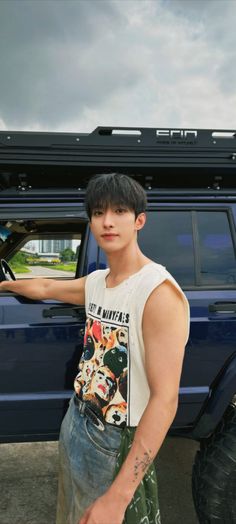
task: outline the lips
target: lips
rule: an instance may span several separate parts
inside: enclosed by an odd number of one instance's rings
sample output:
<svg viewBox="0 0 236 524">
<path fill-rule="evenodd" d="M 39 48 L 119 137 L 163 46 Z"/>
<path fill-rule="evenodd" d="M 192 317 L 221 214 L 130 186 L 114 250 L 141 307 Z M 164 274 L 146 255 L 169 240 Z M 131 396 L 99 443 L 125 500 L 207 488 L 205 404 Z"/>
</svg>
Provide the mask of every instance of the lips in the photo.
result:
<svg viewBox="0 0 236 524">
<path fill-rule="evenodd" d="M 109 234 L 103 234 L 102 237 L 105 238 L 114 238 L 118 236 L 117 234 L 111 234 L 113 233 Z"/>
</svg>

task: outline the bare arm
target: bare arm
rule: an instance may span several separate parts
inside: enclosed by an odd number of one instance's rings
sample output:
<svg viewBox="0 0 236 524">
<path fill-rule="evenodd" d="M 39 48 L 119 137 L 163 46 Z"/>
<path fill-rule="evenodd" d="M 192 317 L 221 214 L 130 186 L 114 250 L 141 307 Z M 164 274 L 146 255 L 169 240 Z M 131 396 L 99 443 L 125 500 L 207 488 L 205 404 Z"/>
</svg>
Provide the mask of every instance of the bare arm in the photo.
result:
<svg viewBox="0 0 236 524">
<path fill-rule="evenodd" d="M 155 457 L 175 416 L 178 404 L 179 385 L 183 361 L 185 345 L 187 334 L 187 317 L 184 300 L 170 282 L 166 281 L 153 291 L 146 304 L 143 319 L 143 331 L 147 377 L 150 389 L 150 399 L 137 428 L 134 441 L 127 457 L 111 489 L 123 493 L 122 486 L 126 486 L 126 496 L 129 502 L 142 479 L 150 463 Z"/>
<path fill-rule="evenodd" d="M 172 284 L 166 281 L 153 291 L 146 304 L 143 317 L 143 335 L 145 347 L 145 356 L 147 377 L 150 389 L 150 399 L 137 428 L 135 434 L 135 438 L 128 455 L 111 489 L 123 493 L 122 486 L 126 485 L 126 491 L 129 502 L 132 498 L 150 463 L 155 457 L 176 414 L 178 403 L 178 394 L 187 333 L 187 317 L 184 300 Z"/>
<path fill-rule="evenodd" d="M 146 303 L 143 318 L 143 335 L 145 347 L 145 357 L 147 377 L 150 389 L 150 399 L 136 430 L 135 437 L 129 452 L 117 476 L 106 493 L 91 506 L 78 524 L 90 524 L 103 522 L 107 524 L 106 516 L 107 512 L 111 518 L 112 511 L 114 516 L 113 522 L 121 524 L 125 511 L 142 479 L 161 446 L 176 413 L 178 402 L 178 393 L 188 327 L 187 322 L 187 314 L 183 298 L 173 285 L 166 281 L 153 291 Z"/>
<path fill-rule="evenodd" d="M 82 277 L 77 279 L 65 281 L 61 281 L 44 278 L 24 279 L 13 281 L 4 281 L 0 283 L 0 291 L 11 291 L 20 295 L 36 300 L 53 299 L 68 303 L 85 305 L 85 285 L 86 277 Z"/>
</svg>

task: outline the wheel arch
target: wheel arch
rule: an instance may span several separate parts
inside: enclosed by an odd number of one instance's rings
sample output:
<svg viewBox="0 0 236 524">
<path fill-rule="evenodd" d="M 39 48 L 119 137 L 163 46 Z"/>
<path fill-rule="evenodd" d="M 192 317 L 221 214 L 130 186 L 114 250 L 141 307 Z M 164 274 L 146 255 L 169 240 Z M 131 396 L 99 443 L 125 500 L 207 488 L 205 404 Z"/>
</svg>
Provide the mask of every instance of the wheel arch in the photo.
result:
<svg viewBox="0 0 236 524">
<path fill-rule="evenodd" d="M 214 431 L 224 414 L 227 408 L 231 403 L 236 406 L 236 351 L 230 358 L 215 381 L 213 382 L 210 395 L 207 400 L 202 413 L 191 433 L 191 437 L 198 440 L 209 437 Z"/>
</svg>

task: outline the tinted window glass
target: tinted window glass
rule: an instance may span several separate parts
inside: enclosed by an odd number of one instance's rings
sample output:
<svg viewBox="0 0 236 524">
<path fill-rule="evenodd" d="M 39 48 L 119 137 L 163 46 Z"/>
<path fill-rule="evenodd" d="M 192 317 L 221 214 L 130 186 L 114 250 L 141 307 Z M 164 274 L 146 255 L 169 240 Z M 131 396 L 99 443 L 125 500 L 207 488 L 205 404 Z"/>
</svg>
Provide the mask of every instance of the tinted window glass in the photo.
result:
<svg viewBox="0 0 236 524">
<path fill-rule="evenodd" d="M 201 269 L 201 280 L 202 284 L 236 284 L 236 258 L 232 241 L 228 218 L 226 212 L 221 211 L 211 212 L 204 211 L 200 212 L 197 212 L 197 220 L 199 236 Z"/>
<path fill-rule="evenodd" d="M 192 234 L 191 215 L 191 211 L 164 211 L 160 210 L 153 212 L 148 212 L 147 217 L 147 222 L 143 229 L 139 234 L 139 245 L 144 254 L 156 262 L 165 266 L 167 270 L 171 273 L 180 285 L 194 285 L 194 267 L 193 244 Z"/>
</svg>

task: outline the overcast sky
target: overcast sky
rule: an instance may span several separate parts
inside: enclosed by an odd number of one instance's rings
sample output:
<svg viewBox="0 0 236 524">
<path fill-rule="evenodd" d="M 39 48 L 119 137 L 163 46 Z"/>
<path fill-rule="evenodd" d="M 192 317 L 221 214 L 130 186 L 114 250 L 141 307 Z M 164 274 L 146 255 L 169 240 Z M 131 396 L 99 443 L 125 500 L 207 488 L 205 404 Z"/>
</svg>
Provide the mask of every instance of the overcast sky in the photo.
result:
<svg viewBox="0 0 236 524">
<path fill-rule="evenodd" d="M 99 125 L 168 127 L 236 129 L 236 0 L 0 0 L 0 129 L 83 132 L 91 131 Z"/>
</svg>

